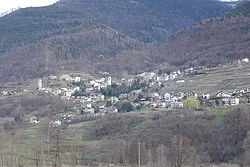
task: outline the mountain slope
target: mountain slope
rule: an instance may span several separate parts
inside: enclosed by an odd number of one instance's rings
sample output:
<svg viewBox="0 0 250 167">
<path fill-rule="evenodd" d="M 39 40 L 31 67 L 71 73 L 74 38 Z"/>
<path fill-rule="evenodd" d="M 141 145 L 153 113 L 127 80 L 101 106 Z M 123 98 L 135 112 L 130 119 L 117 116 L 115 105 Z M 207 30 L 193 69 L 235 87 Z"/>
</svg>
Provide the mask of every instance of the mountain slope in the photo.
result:
<svg viewBox="0 0 250 167">
<path fill-rule="evenodd" d="M 220 63 L 232 62 L 233 60 L 247 57 L 250 58 L 250 2 L 246 2 L 240 6 L 220 17 L 205 20 L 181 31 L 172 36 L 166 42 L 160 42 L 149 45 L 144 49 L 139 51 L 131 51 L 125 54 L 123 52 L 115 57 L 111 62 L 115 61 L 122 65 L 122 61 L 128 61 L 132 60 L 140 62 L 137 69 L 130 67 L 134 67 L 137 65 L 130 65 L 130 63 L 123 64 L 123 66 L 113 67 L 119 69 L 119 71 L 128 71 L 132 72 L 137 71 L 150 70 L 162 68 L 169 68 L 170 66 L 197 65 L 219 64 Z M 147 60 L 143 61 L 145 57 Z"/>
<path fill-rule="evenodd" d="M 39 77 L 58 70 L 81 70 L 95 74 L 101 71 L 107 71 L 113 74 L 130 73 L 153 69 L 163 62 L 164 58 L 157 57 L 145 48 L 143 42 L 147 42 L 164 39 L 182 28 L 208 17 L 218 16 L 231 8 L 215 0 L 153 0 L 138 0 L 134 1 L 130 0 L 63 0 L 49 7 L 31 8 L 20 9 L 10 14 L 0 18 L 0 81 L 17 81 Z"/>
<path fill-rule="evenodd" d="M 157 52 L 156 56 L 163 59 L 172 65 L 178 65 L 176 66 L 187 64 L 200 64 L 221 63 L 228 62 L 239 58 L 250 57 L 250 2 L 248 2 L 221 17 L 205 20 L 198 24 L 192 26 L 184 30 L 179 32 L 173 36 L 163 43 L 158 43 L 147 50 L 149 50 Z"/>
<path fill-rule="evenodd" d="M 60 4 L 64 5 L 67 4 L 78 6 L 86 11 L 83 13 L 90 17 L 131 36 L 146 42 L 151 42 L 157 40 L 164 40 L 170 35 L 184 27 L 186 27 L 205 18 L 217 16 L 221 14 L 230 9 L 229 7 L 222 3 L 214 0 L 144 0 L 77 0 L 79 1 L 71 0 L 62 0 Z"/>
<path fill-rule="evenodd" d="M 20 9 L 15 12 L 1 18 L 0 19 L 0 37 L 1 35 L 0 44 L 0 53 L 12 48 L 40 41 L 41 40 L 52 36 L 61 34 L 65 34 L 73 32 L 81 31 L 82 27 L 86 26 L 91 25 L 86 19 L 82 18 L 81 12 L 77 10 L 72 10 L 68 8 L 63 8 L 56 6 L 48 6 L 50 7 L 30 8 Z"/>
<path fill-rule="evenodd" d="M 79 32 L 58 35 L 42 40 L 33 44 L 29 44 L 24 46 L 11 49 L 0 56 L 0 81 L 20 81 L 32 78 L 40 77 L 49 73 L 53 73 L 59 70 L 75 70 L 88 72 L 94 74 L 98 73 L 102 66 L 101 64 L 111 57 L 123 51 L 130 50 L 136 50 L 145 46 L 138 41 L 105 26 L 101 25 L 93 25 L 82 28 Z"/>
<path fill-rule="evenodd" d="M 54 35 L 63 34 L 73 31 L 77 31 L 77 27 L 88 24 L 97 23 L 101 23 L 113 28 L 127 35 L 142 41 L 147 42 L 158 40 L 164 40 L 175 32 L 181 29 L 199 21 L 205 18 L 217 16 L 231 9 L 228 6 L 215 0 L 156 0 L 138 0 L 134 1 L 130 0 L 61 0 L 61 1 L 49 7 L 29 8 L 21 9 L 7 16 L 0 18 L 0 53 L 14 47 L 31 43 L 50 37 Z"/>
</svg>

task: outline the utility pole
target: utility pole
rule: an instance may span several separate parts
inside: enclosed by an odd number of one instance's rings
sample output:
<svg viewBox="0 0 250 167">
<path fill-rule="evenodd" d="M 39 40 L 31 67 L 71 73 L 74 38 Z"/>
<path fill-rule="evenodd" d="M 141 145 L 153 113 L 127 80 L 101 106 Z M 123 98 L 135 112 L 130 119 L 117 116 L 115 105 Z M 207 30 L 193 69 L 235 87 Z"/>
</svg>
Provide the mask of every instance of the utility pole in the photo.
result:
<svg viewBox="0 0 250 167">
<path fill-rule="evenodd" d="M 139 140 L 138 147 L 138 166 L 141 167 L 141 142 Z"/>
</svg>

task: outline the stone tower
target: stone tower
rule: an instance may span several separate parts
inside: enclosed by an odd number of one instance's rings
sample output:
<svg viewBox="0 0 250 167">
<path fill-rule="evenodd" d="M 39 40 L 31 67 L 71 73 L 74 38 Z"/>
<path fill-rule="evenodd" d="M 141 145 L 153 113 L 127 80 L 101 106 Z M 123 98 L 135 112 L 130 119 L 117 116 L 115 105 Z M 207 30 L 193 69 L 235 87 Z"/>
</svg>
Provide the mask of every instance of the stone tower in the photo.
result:
<svg viewBox="0 0 250 167">
<path fill-rule="evenodd" d="M 39 79 L 38 82 L 38 90 L 41 90 L 42 88 L 42 79 Z"/>
<path fill-rule="evenodd" d="M 112 78 L 110 77 L 108 77 L 108 79 L 107 83 L 110 87 L 112 83 Z"/>
</svg>

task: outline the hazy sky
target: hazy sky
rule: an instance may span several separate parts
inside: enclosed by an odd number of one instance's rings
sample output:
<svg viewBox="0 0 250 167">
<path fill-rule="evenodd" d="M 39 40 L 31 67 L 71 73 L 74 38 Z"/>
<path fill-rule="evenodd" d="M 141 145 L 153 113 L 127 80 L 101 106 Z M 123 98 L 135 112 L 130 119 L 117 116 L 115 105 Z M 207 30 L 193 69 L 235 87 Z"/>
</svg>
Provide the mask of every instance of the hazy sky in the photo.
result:
<svg viewBox="0 0 250 167">
<path fill-rule="evenodd" d="M 228 2 L 235 2 L 239 0 L 221 0 L 219 1 Z"/>
<path fill-rule="evenodd" d="M 59 0 L 0 0 L 0 13 L 2 13 L 10 9 L 15 8 L 34 7 L 43 6 L 45 6 L 50 5 L 58 1 Z"/>
<path fill-rule="evenodd" d="M 10 9 L 15 8 L 34 7 L 43 6 L 45 6 L 50 5 L 58 1 L 59 0 L 0 0 L 0 13 L 2 13 Z M 222 0 L 220 1 L 225 1 L 229 2 L 232 1 L 238 1 L 236 0 Z"/>
</svg>

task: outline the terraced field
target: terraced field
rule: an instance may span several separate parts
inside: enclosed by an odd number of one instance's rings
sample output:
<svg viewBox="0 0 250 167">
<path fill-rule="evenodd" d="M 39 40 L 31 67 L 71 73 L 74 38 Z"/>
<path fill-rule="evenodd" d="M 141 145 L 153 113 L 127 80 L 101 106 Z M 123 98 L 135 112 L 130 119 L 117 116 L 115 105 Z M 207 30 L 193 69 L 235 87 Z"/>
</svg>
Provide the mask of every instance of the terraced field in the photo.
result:
<svg viewBox="0 0 250 167">
<path fill-rule="evenodd" d="M 197 95 L 204 93 L 208 93 L 212 95 L 215 95 L 217 91 L 222 90 L 228 91 L 232 91 L 236 89 L 242 89 L 249 88 L 250 86 L 250 64 L 239 64 L 241 65 L 229 64 L 231 65 L 227 65 L 220 67 L 216 67 L 211 69 L 207 69 L 203 71 L 206 72 L 206 75 L 202 75 L 183 78 L 185 79 L 185 83 L 181 83 L 171 82 L 165 85 L 167 87 L 163 90 L 169 92 L 174 92 L 183 91 L 181 92 L 194 91 L 194 90 L 199 94 Z"/>
</svg>

